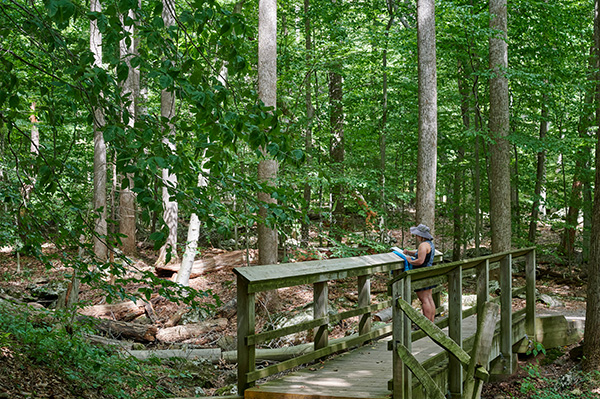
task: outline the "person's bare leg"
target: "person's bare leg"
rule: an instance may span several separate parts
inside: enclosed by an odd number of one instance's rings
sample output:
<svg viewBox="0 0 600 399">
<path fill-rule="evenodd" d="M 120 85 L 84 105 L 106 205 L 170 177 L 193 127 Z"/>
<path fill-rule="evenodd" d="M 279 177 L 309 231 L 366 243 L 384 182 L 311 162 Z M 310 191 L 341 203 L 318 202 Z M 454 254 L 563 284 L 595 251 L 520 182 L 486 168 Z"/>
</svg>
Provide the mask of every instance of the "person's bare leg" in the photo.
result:
<svg viewBox="0 0 600 399">
<path fill-rule="evenodd" d="M 432 289 L 422 291 L 418 291 L 417 294 L 418 297 L 421 302 L 423 315 L 431 321 L 433 322 L 435 317 L 435 313 L 436 307 L 432 295 Z"/>
</svg>

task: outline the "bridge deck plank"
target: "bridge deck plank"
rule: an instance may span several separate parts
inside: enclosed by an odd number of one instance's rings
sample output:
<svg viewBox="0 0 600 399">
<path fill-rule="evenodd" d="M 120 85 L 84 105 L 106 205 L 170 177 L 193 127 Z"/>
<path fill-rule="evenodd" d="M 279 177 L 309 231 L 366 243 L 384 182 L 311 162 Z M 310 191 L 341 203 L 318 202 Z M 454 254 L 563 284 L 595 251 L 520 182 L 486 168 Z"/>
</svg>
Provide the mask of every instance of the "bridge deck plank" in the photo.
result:
<svg viewBox="0 0 600 399">
<path fill-rule="evenodd" d="M 387 350 L 388 341 L 392 338 L 388 338 L 368 344 L 325 361 L 317 363 L 275 379 L 263 383 L 257 382 L 257 386 L 246 390 L 245 395 L 246 399 L 374 399 L 390 399 L 391 393 L 388 389 L 388 383 L 392 376 L 392 359 L 391 352 Z M 412 343 L 412 352 L 420 363 L 440 353 L 442 349 L 429 338 L 426 337 Z M 463 340 L 475 334 L 476 327 L 476 316 L 471 316 L 463 320 Z"/>
</svg>

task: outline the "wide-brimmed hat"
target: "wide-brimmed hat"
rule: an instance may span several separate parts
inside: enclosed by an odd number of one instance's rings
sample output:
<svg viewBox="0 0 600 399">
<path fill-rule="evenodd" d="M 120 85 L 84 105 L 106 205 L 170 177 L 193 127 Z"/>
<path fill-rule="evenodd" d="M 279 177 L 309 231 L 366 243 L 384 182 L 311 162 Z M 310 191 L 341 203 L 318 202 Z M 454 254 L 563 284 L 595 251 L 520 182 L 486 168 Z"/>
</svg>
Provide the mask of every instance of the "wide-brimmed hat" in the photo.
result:
<svg viewBox="0 0 600 399">
<path fill-rule="evenodd" d="M 419 225 L 415 227 L 411 227 L 410 230 L 411 234 L 419 236 L 430 240 L 434 237 L 431 235 L 430 228 L 427 226 L 423 224 L 419 224 Z"/>
</svg>

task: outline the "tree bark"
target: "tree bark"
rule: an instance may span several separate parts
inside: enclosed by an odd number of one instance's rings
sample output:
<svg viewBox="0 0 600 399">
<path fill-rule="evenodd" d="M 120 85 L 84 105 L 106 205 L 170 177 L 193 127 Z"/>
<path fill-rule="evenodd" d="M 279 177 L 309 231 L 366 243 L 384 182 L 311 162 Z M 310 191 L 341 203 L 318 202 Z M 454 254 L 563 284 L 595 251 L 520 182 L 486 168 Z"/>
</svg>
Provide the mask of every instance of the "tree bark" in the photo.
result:
<svg viewBox="0 0 600 399">
<path fill-rule="evenodd" d="M 224 330 L 228 324 L 228 320 L 224 318 L 214 320 L 210 320 L 197 323 L 171 327 L 159 329 L 156 335 L 156 339 L 160 342 L 170 343 L 171 342 L 180 342 L 192 338 L 197 337 L 208 332 L 215 332 Z"/>
<path fill-rule="evenodd" d="M 545 166 L 546 152 L 545 147 L 538 152 L 537 157 L 536 185 L 534 191 L 534 200 L 532 205 L 530 225 L 528 235 L 528 239 L 530 243 L 534 244 L 536 240 L 537 225 L 539 217 L 539 213 L 543 186 L 545 182 Z M 545 146 L 545 137 L 548 130 L 548 110 L 545 102 L 542 106 L 539 139 L 541 145 Z M 545 95 L 543 99 L 547 99 Z"/>
<path fill-rule="evenodd" d="M 310 0 L 304 0 L 305 35 L 306 61 L 305 92 L 306 118 L 305 140 L 306 166 L 309 167 L 311 163 L 312 143 L 312 124 L 314 116 L 314 108 L 312 102 L 312 82 L 311 78 L 312 72 L 312 40 L 311 21 L 309 16 Z M 311 187 L 309 182 L 305 182 L 303 191 L 304 209 L 306 216 L 310 212 L 311 192 Z M 301 227 L 301 237 L 304 245 L 307 246 L 309 241 L 309 222 L 303 220 Z"/>
<path fill-rule="evenodd" d="M 169 189 L 173 190 L 177 190 L 177 179 L 176 175 L 170 172 L 168 168 L 162 169 L 162 186 L 161 190 L 163 207 L 163 221 L 166 225 L 168 230 L 167 240 L 160 250 L 159 255 L 155 264 L 160 265 L 167 263 L 167 255 L 170 250 L 170 258 L 169 262 L 178 262 L 179 258 L 177 250 L 178 210 L 178 203 L 170 198 Z M 176 154 L 176 146 L 174 142 L 175 133 L 175 126 L 171 121 L 175 115 L 175 99 L 174 88 L 168 87 L 161 91 L 161 115 L 162 119 L 167 121 L 163 129 L 163 137 L 162 141 L 166 150 Z M 164 23 L 166 29 L 175 25 L 174 6 L 173 0 L 163 0 L 163 11 L 162 16 Z"/>
<path fill-rule="evenodd" d="M 584 339 L 584 371 L 600 370 L 600 192 L 597 188 L 594 195 L 592 230 L 590 240 L 590 260 L 588 266 L 588 275 L 586 317 Z M 595 188 L 600 187 L 600 127 L 600 84 L 600 74 L 598 70 L 600 63 L 600 19 L 599 15 L 600 1 L 594 0 L 594 52 L 596 88 L 596 129 L 597 141 L 595 154 L 596 158 Z"/>
<path fill-rule="evenodd" d="M 508 81 L 506 73 L 508 67 L 507 44 L 507 5 L 506 0 L 490 0 L 490 28 L 495 32 L 489 40 L 490 51 L 489 58 L 489 66 L 493 74 L 490 80 L 490 95 L 489 128 L 492 144 L 490 144 L 490 208 L 492 247 L 492 252 L 502 252 L 511 248 L 511 209 L 510 186 L 510 145 L 507 139 L 509 131 L 509 108 Z"/>
<path fill-rule="evenodd" d="M 266 106 L 276 108 L 277 91 L 277 0 L 259 0 L 258 56 L 258 92 L 259 98 Z M 258 199 L 260 204 L 259 212 L 260 220 L 258 224 L 258 237 L 259 263 L 264 265 L 269 264 L 276 264 L 278 260 L 278 233 L 276 227 L 268 225 L 268 205 L 277 203 L 268 192 L 258 192 Z M 278 161 L 271 159 L 263 148 L 264 159 L 259 162 L 257 175 L 260 183 L 275 186 L 278 170 Z"/>
<path fill-rule="evenodd" d="M 343 163 L 345 158 L 344 139 L 343 91 L 342 75 L 339 72 L 340 65 L 337 61 L 329 74 L 330 123 L 331 131 L 330 154 L 332 165 L 332 171 L 334 180 L 338 180 L 342 178 L 344 174 L 344 167 Z M 335 240 L 341 240 L 344 221 L 344 193 L 343 184 L 339 182 L 334 182 L 332 186 L 332 209 L 333 219 L 330 233 Z"/>
<path fill-rule="evenodd" d="M 104 139 L 102 130 L 105 124 L 104 114 L 101 108 L 97 106 L 93 108 L 94 120 L 93 124 L 94 138 L 94 153 L 93 168 L 94 172 L 93 207 L 95 214 L 93 245 L 96 258 L 101 261 L 105 261 L 108 256 L 108 249 L 106 245 L 107 226 L 106 215 L 107 198 L 106 193 L 107 174 L 106 151 L 106 145 Z M 102 36 L 97 24 L 97 19 L 90 21 L 90 49 L 94 56 L 94 67 L 103 68 L 102 55 Z M 102 8 L 99 0 L 91 0 L 89 9 L 93 12 L 100 12 Z"/>
<path fill-rule="evenodd" d="M 416 223 L 424 223 L 434 232 L 435 220 L 437 161 L 437 87 L 436 54 L 435 9 L 435 0 L 417 0 L 417 35 L 418 57 L 418 83 L 419 123 L 417 185 L 416 202 Z"/>
</svg>

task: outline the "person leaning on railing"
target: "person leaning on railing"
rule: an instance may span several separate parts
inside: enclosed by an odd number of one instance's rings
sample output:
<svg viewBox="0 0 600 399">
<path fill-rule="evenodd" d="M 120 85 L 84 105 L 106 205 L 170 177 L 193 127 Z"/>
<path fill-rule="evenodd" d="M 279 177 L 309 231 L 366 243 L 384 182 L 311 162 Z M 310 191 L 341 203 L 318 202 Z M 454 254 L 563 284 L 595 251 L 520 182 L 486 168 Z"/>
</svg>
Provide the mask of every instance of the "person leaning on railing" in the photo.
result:
<svg viewBox="0 0 600 399">
<path fill-rule="evenodd" d="M 419 224 L 418 226 L 410 228 L 410 232 L 417 237 L 419 244 L 416 251 L 404 250 L 404 254 L 411 256 L 415 258 L 407 257 L 405 258 L 412 266 L 415 269 L 432 266 L 434 258 L 435 250 L 431 233 L 429 227 L 423 224 Z M 423 315 L 433 322 L 434 320 L 436 309 L 432 294 L 432 289 L 436 286 L 430 286 L 415 290 L 417 296 L 421 302 L 422 310 Z"/>
</svg>

